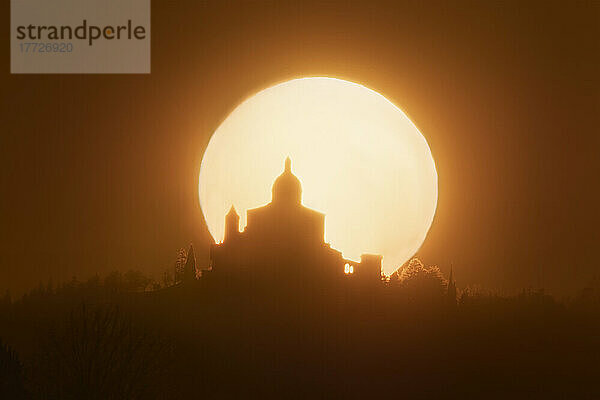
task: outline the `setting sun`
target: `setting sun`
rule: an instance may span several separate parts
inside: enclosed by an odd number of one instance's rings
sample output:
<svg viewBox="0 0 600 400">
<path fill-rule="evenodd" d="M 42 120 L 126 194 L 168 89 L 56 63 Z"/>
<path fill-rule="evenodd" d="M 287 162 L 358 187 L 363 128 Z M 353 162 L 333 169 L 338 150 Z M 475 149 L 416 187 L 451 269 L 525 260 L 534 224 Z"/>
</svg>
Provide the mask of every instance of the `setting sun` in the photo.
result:
<svg viewBox="0 0 600 400">
<path fill-rule="evenodd" d="M 240 230 L 246 225 L 246 210 L 266 204 L 271 200 L 271 188 L 276 177 L 282 172 L 285 158 L 291 157 L 293 172 L 302 183 L 302 204 L 326 214 L 325 240 L 349 259 L 358 260 L 363 253 L 383 254 L 384 273 L 390 274 L 417 252 L 422 244 L 433 221 L 438 198 L 437 173 L 431 151 L 423 135 L 402 111 L 380 94 L 359 84 L 337 79 L 320 77 L 296 79 L 267 88 L 241 103 L 222 123 L 211 138 L 202 161 L 199 184 L 200 203 L 211 235 L 218 242 L 223 239 L 225 215 L 233 204 L 241 217 Z"/>
</svg>

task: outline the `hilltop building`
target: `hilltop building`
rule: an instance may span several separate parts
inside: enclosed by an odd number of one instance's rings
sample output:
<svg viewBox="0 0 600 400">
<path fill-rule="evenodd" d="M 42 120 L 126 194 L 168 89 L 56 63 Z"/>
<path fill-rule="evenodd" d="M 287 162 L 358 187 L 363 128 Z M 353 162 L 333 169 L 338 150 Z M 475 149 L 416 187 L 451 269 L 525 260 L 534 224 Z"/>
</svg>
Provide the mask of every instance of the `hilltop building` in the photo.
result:
<svg viewBox="0 0 600 400">
<path fill-rule="evenodd" d="M 247 211 L 247 225 L 243 231 L 239 230 L 239 217 L 233 205 L 225 218 L 225 233 L 223 242 L 212 245 L 210 256 L 211 278 L 265 280 L 271 279 L 292 281 L 302 284 L 312 282 L 334 283 L 344 279 L 357 279 L 376 282 L 381 280 L 382 255 L 363 254 L 359 263 L 343 258 L 341 252 L 332 248 L 324 240 L 325 215 L 302 205 L 302 189 L 300 181 L 292 172 L 290 157 L 285 160 L 284 172 L 275 180 L 272 189 L 272 201 L 267 205 Z"/>
</svg>

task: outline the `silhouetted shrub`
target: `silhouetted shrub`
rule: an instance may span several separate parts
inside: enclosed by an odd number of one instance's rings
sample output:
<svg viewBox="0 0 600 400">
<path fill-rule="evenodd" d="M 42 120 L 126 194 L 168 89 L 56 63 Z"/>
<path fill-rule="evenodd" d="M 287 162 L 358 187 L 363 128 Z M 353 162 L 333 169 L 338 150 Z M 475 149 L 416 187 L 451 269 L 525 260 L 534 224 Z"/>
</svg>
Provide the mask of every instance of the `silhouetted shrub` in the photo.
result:
<svg viewBox="0 0 600 400">
<path fill-rule="evenodd" d="M 411 300 L 424 301 L 422 300 L 435 301 L 441 300 L 444 295 L 447 283 L 438 267 L 436 266 L 425 266 L 416 256 L 404 265 L 395 273 L 391 283 L 400 287 L 405 297 Z"/>
</svg>

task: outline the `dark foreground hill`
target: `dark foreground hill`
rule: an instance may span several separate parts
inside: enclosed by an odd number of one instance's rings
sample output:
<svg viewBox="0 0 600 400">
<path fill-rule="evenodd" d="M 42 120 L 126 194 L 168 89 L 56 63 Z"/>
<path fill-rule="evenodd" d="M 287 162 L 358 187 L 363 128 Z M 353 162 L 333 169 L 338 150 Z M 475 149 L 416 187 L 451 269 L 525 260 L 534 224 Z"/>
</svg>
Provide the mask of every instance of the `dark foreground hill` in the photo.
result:
<svg viewBox="0 0 600 400">
<path fill-rule="evenodd" d="M 449 304 L 440 293 L 416 293 L 407 290 L 344 288 L 245 285 L 240 282 L 217 288 L 196 283 L 136 294 L 102 281 L 66 285 L 58 290 L 39 290 L 14 303 L 3 302 L 0 318 L 0 335 L 9 346 L 2 345 L 0 366 L 2 398 L 82 399 L 303 398 L 372 398 L 379 396 L 398 398 L 598 398 L 600 394 L 600 311 L 598 291 L 590 289 L 568 302 L 560 303 L 542 293 L 527 291 L 513 298 L 465 291 L 455 305 Z"/>
</svg>

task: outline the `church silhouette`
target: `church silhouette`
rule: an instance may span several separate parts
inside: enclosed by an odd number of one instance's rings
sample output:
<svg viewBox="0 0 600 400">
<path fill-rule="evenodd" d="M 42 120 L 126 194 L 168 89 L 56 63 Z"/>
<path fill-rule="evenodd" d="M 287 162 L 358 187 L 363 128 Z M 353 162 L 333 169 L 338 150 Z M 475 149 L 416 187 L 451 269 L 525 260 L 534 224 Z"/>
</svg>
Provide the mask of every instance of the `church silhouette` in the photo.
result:
<svg viewBox="0 0 600 400">
<path fill-rule="evenodd" d="M 333 284 L 350 279 L 373 282 L 382 281 L 382 256 L 373 254 L 362 254 L 360 262 L 344 259 L 341 252 L 332 248 L 324 240 L 325 215 L 302 205 L 302 189 L 300 181 L 292 172 L 290 157 L 285 160 L 284 172 L 275 180 L 272 189 L 272 201 L 267 205 L 247 211 L 247 225 L 243 231 L 239 231 L 239 217 L 233 205 L 225 218 L 225 233 L 223 242 L 211 245 L 209 279 L 256 281 L 274 280 L 280 282 L 295 282 L 301 285 L 312 285 L 320 283 Z"/>
</svg>

